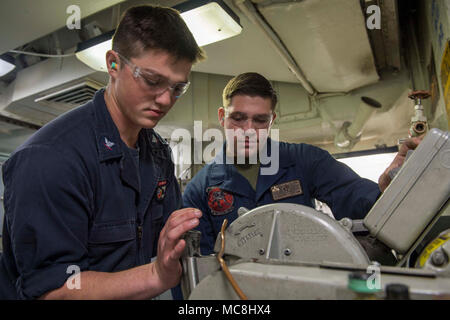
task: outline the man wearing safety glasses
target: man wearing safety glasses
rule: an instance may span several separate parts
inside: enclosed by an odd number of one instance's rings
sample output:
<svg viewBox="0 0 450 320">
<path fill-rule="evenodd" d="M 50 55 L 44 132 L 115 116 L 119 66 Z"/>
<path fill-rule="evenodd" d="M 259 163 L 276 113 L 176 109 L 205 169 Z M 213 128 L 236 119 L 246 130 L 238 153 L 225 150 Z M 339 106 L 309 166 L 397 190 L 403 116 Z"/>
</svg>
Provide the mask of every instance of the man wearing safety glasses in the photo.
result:
<svg viewBox="0 0 450 320">
<path fill-rule="evenodd" d="M 277 95 L 268 80 L 256 73 L 245 73 L 232 78 L 223 90 L 223 106 L 218 109 L 219 122 L 225 130 L 226 141 L 223 148 L 223 152 L 218 154 L 214 160 L 199 171 L 187 186 L 183 194 L 183 205 L 200 209 L 203 214 L 197 228 L 201 233 L 201 253 L 205 255 L 213 253 L 214 245 L 224 220 L 228 218 L 228 225 L 238 217 L 238 208 L 243 207 L 250 209 L 267 204 L 283 202 L 299 204 L 314 207 L 314 198 L 326 203 L 330 206 L 336 219 L 347 217 L 358 220 L 365 216 L 390 181 L 388 174 L 390 170 L 401 165 L 408 149 L 413 149 L 419 143 L 419 139 L 409 141 L 408 147 L 404 144 L 391 165 L 380 178 L 379 185 L 369 180 L 361 178 L 347 166 L 337 161 L 325 150 L 306 144 L 293 144 L 275 141 L 268 138 L 268 132 L 276 117 L 275 108 L 277 101 Z M 265 173 L 265 169 L 272 165 L 274 161 L 278 161 L 275 172 Z M 270 162 L 264 163 L 262 158 L 265 154 L 269 155 Z M 241 156 L 246 161 L 238 161 Z"/>
<path fill-rule="evenodd" d="M 180 256 L 186 244 L 180 238 L 184 233 L 198 225 L 201 212 L 191 208 L 181 210 L 181 198 L 168 145 L 153 129 L 190 85 L 188 79 L 193 64 L 205 57 L 178 12 L 168 8 L 143 6 L 129 9 L 124 15 L 114 35 L 112 50 L 107 52 L 106 59 L 110 80 L 106 88 L 98 91 L 92 101 L 61 116 L 42 128 L 16 150 L 3 167 L 5 190 L 5 219 L 3 237 L 3 255 L 0 264 L 0 298 L 18 299 L 144 299 L 156 296 L 177 284 L 181 274 Z"/>
</svg>

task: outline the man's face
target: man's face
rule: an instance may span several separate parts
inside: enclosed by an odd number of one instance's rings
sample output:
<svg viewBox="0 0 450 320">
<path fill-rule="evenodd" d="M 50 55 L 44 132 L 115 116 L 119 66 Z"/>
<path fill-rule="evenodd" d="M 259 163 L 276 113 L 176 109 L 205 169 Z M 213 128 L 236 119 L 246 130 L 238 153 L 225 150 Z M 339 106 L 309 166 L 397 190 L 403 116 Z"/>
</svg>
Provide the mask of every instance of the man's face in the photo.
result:
<svg viewBox="0 0 450 320">
<path fill-rule="evenodd" d="M 149 49 L 137 57 L 133 58 L 126 57 L 126 62 L 122 59 L 118 59 L 118 53 L 113 54 L 117 56 L 116 62 L 118 62 L 117 72 L 112 75 L 113 79 L 112 85 L 114 86 L 116 104 L 120 112 L 123 123 L 127 128 L 154 128 L 171 108 L 177 100 L 176 91 L 169 88 L 175 84 L 188 82 L 188 77 L 192 67 L 192 63 L 187 60 L 177 60 L 170 54 L 162 50 L 155 50 Z M 163 91 L 154 89 L 159 84 L 165 84 L 167 89 Z"/>
<path fill-rule="evenodd" d="M 272 103 L 270 98 L 265 98 L 257 96 L 237 95 L 232 97 L 230 105 L 225 108 L 219 108 L 218 114 L 220 123 L 225 130 L 227 144 L 228 148 L 233 141 L 233 146 L 234 156 L 239 156 L 247 158 L 254 156 L 258 149 L 260 144 L 265 144 L 268 135 L 268 131 L 276 116 L 271 107 Z"/>
</svg>

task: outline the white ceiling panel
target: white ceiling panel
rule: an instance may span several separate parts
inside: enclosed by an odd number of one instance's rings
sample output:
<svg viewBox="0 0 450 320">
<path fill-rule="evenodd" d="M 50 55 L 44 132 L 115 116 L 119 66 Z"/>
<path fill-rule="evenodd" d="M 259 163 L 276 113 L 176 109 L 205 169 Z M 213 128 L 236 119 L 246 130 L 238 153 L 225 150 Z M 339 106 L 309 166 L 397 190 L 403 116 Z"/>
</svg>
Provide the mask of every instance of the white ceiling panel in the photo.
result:
<svg viewBox="0 0 450 320">
<path fill-rule="evenodd" d="M 272 5 L 258 8 L 282 40 L 304 73 L 306 77 L 316 90 L 320 92 L 346 92 L 379 81 L 370 44 L 367 33 L 364 17 L 359 0 L 310 0 L 293 3 Z"/>
</svg>

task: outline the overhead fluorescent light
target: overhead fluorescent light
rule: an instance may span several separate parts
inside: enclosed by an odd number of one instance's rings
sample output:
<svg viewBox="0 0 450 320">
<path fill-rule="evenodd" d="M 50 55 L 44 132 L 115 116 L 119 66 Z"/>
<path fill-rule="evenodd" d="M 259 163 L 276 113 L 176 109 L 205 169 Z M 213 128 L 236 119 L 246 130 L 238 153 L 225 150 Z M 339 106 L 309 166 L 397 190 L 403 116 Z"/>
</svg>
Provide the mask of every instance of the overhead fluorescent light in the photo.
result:
<svg viewBox="0 0 450 320">
<path fill-rule="evenodd" d="M 203 46 L 232 37 L 241 33 L 242 29 L 241 25 L 239 23 L 239 18 L 222 0 L 208 1 L 204 0 L 194 1 L 190 0 L 174 7 L 181 12 L 181 16 L 192 33 L 198 45 Z"/>
<path fill-rule="evenodd" d="M 1 77 L 7 74 L 13 70 L 15 69 L 14 59 L 12 57 L 8 56 L 4 56 L 0 58 L 0 77 Z"/>
<path fill-rule="evenodd" d="M 173 8 L 181 12 L 181 16 L 190 30 L 199 46 L 203 46 L 232 37 L 241 33 L 242 29 L 239 18 L 222 0 L 190 0 L 173 7 Z M 115 30 L 114 30 L 81 43 L 77 45 L 76 55 L 78 59 L 93 69 L 98 71 L 107 72 L 106 61 L 106 52 L 112 48 L 112 40 Z"/>
<path fill-rule="evenodd" d="M 109 32 L 93 38 L 87 41 L 78 44 L 77 49 L 75 54 L 78 59 L 93 69 L 98 71 L 107 72 L 106 59 L 106 52 L 112 49 L 112 37 L 115 31 L 113 30 Z"/>
</svg>

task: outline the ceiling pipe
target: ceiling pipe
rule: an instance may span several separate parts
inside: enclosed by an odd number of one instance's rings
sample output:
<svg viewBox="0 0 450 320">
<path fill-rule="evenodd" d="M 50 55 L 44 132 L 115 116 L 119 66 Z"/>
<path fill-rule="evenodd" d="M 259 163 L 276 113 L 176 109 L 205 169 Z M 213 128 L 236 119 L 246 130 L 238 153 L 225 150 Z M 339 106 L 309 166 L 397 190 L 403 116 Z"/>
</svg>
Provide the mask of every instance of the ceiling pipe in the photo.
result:
<svg viewBox="0 0 450 320">
<path fill-rule="evenodd" d="M 272 6 L 289 4 L 298 3 L 299 3 L 305 0 L 253 0 L 254 3 L 258 5 L 258 7 L 266 8 Z"/>
<path fill-rule="evenodd" d="M 341 149 L 348 150 L 352 149 L 355 144 L 359 141 L 361 137 L 362 131 L 365 125 L 374 112 L 382 107 L 381 103 L 369 97 L 362 96 L 361 99 L 360 105 L 355 118 L 353 122 L 351 123 L 347 121 L 343 123 L 343 124 L 337 135 L 335 137 L 335 146 Z"/>
<path fill-rule="evenodd" d="M 257 10 L 252 2 L 248 0 L 234 0 L 234 4 L 239 8 L 248 19 L 263 31 L 263 33 L 269 40 L 288 67 L 289 69 L 299 81 L 308 93 L 312 96 L 316 96 L 318 93 L 312 86 L 308 81 L 304 75 L 303 72 L 297 64 L 292 56 L 268 23 L 265 20 Z"/>
</svg>

